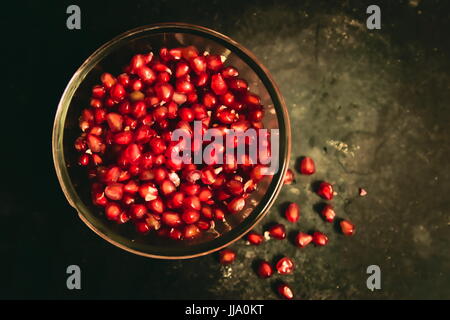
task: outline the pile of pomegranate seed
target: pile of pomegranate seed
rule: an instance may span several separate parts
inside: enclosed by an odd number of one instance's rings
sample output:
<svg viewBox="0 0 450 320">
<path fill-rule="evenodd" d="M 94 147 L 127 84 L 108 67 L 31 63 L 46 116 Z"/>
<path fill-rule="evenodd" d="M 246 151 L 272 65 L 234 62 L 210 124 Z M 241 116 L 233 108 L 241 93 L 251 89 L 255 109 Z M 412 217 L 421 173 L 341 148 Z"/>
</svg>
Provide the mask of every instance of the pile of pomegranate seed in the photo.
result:
<svg viewBox="0 0 450 320">
<path fill-rule="evenodd" d="M 179 141 L 172 141 L 172 134 L 175 129 L 181 129 L 191 137 L 197 134 L 202 136 L 207 129 L 214 128 L 225 137 L 228 129 L 243 131 L 252 128 L 258 133 L 263 127 L 264 109 L 258 96 L 250 91 L 248 82 L 239 76 L 239 71 L 232 66 L 226 66 L 221 56 L 198 51 L 194 46 L 180 48 L 161 48 L 157 56 L 152 53 L 135 55 L 120 75 L 114 76 L 109 73 L 102 73 L 101 82 L 93 87 L 89 106 L 82 111 L 79 123 L 82 132 L 75 142 L 75 149 L 80 153 L 79 165 L 87 167 L 88 175 L 91 181 L 92 202 L 97 206 L 102 207 L 106 218 L 119 224 L 132 222 L 139 233 L 146 234 L 153 230 L 159 235 L 178 240 L 195 238 L 203 231 L 214 228 L 215 222 L 224 220 L 228 214 L 236 214 L 245 207 L 248 195 L 255 190 L 262 177 L 261 170 L 267 162 L 260 154 L 256 163 L 249 160 L 248 154 L 244 154 L 244 159 L 222 159 L 225 164 L 221 164 L 216 153 L 201 164 L 186 163 L 174 160 L 173 153 L 178 153 L 184 148 L 191 148 L 192 153 L 203 147 L 195 144 L 179 146 Z M 248 145 L 253 141 L 247 140 L 233 144 L 236 150 L 241 142 Z M 256 244 L 262 242 L 254 236 L 252 241 Z M 201 122 L 198 128 L 193 121 Z M 228 254 L 222 260 L 230 259 Z"/>
<path fill-rule="evenodd" d="M 269 278 L 274 275 L 274 269 L 280 276 L 292 274 L 295 268 L 294 261 L 288 257 L 283 257 L 276 262 L 274 266 L 267 261 L 263 260 L 257 263 L 256 272 L 259 277 L 263 279 Z M 251 231 L 247 234 L 246 239 L 250 245 L 261 245 L 265 239 L 272 239 L 284 240 L 286 237 L 286 229 L 283 224 L 278 223 L 269 227 L 263 236 L 255 231 Z M 304 248 L 311 243 L 318 247 L 326 246 L 329 240 L 326 234 L 317 230 L 311 234 L 298 231 L 293 242 L 299 248 Z M 288 204 L 284 212 L 284 216 L 286 220 L 292 223 L 297 223 L 300 218 L 300 208 L 297 203 L 293 202 Z M 332 200 L 334 195 L 333 185 L 323 180 L 315 190 L 317 195 L 326 200 Z M 308 157 L 302 157 L 300 160 L 298 170 L 302 175 L 313 175 L 316 171 L 314 161 Z M 325 203 L 320 211 L 321 215 L 326 222 L 332 223 L 336 221 L 336 212 L 331 204 Z M 294 294 L 292 288 L 284 282 L 279 282 L 276 288 L 279 295 L 285 299 L 294 299 Z M 343 219 L 339 219 L 339 224 L 342 234 L 348 236 L 354 235 L 356 229 L 354 224 L 347 220 Z M 295 176 L 293 171 L 288 169 L 285 177 L 284 184 L 288 185 L 295 182 Z M 229 255 L 228 248 L 220 252 L 221 263 L 225 264 L 229 264 L 229 259 L 224 259 L 221 257 Z M 366 191 L 360 188 L 360 195 L 365 195 Z M 235 257 L 234 250 L 233 253 L 233 262 Z"/>
</svg>

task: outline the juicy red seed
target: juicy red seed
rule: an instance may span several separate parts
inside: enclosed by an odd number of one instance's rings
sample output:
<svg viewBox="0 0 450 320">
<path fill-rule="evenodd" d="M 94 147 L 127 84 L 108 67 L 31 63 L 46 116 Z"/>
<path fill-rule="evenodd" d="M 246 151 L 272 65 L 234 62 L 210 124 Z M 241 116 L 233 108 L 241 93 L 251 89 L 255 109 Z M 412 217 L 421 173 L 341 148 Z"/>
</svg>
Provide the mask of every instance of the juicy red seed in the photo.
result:
<svg viewBox="0 0 450 320">
<path fill-rule="evenodd" d="M 321 182 L 317 190 L 317 194 L 323 198 L 327 200 L 331 200 L 333 198 L 334 194 L 333 188 L 331 184 L 327 182 Z"/>
<path fill-rule="evenodd" d="M 162 199 L 158 197 L 158 198 L 155 199 L 148 202 L 147 207 L 150 210 L 154 213 L 161 214 L 164 212 L 165 207 L 164 203 Z"/>
<path fill-rule="evenodd" d="M 149 84 L 153 83 L 156 79 L 156 75 L 154 71 L 148 67 L 147 66 L 143 66 L 141 67 L 136 69 L 136 72 L 142 81 L 148 84 Z"/>
<path fill-rule="evenodd" d="M 105 194 L 109 199 L 114 200 L 119 200 L 122 198 L 123 194 L 123 184 L 119 183 L 111 183 L 113 184 L 109 184 L 105 189 Z"/>
<path fill-rule="evenodd" d="M 179 213 L 173 212 L 164 212 L 161 217 L 161 221 L 166 225 L 170 227 L 178 227 L 182 225 L 182 221 L 180 216 Z"/>
<path fill-rule="evenodd" d="M 149 226 L 145 220 L 141 221 L 137 221 L 135 224 L 136 229 L 138 233 L 142 234 L 146 234 L 150 231 L 150 227 Z"/>
<path fill-rule="evenodd" d="M 103 86 L 99 85 L 95 85 L 92 89 L 92 96 L 96 98 L 103 98 L 105 96 L 106 92 L 105 88 Z"/>
<path fill-rule="evenodd" d="M 229 192 L 233 195 L 239 196 L 240 195 L 244 192 L 244 185 L 242 182 L 235 180 L 229 180 L 226 184 L 226 186 Z"/>
<path fill-rule="evenodd" d="M 103 105 L 102 101 L 99 99 L 92 98 L 90 101 L 90 106 L 94 108 L 101 108 Z"/>
<path fill-rule="evenodd" d="M 244 208 L 245 204 L 245 198 L 243 197 L 237 197 L 235 198 L 229 202 L 227 207 L 230 213 L 235 214 L 239 212 Z"/>
<path fill-rule="evenodd" d="M 147 213 L 147 209 L 145 205 L 141 204 L 132 204 L 130 208 L 130 216 L 134 219 L 140 219 L 144 217 Z"/>
<path fill-rule="evenodd" d="M 205 57 L 201 56 L 197 56 L 199 57 L 195 57 L 190 60 L 190 65 L 193 71 L 198 74 L 204 73 L 206 70 L 207 65 Z"/>
<path fill-rule="evenodd" d="M 221 73 L 224 78 L 233 78 L 239 76 L 239 73 L 237 69 L 233 67 L 230 66 L 223 69 Z"/>
<path fill-rule="evenodd" d="M 173 192 L 175 193 L 171 194 L 167 205 L 173 208 L 173 209 L 182 207 L 184 199 L 184 194 L 181 192 Z"/>
<path fill-rule="evenodd" d="M 226 93 L 227 91 L 227 85 L 223 78 L 221 74 L 216 74 L 211 76 L 211 88 L 213 92 L 217 95 L 221 95 Z"/>
<path fill-rule="evenodd" d="M 268 278 L 272 276 L 273 274 L 273 269 L 269 262 L 265 261 L 261 261 L 258 266 L 257 271 L 258 276 L 262 278 Z"/>
<path fill-rule="evenodd" d="M 151 139 L 149 143 L 151 149 L 154 154 L 160 154 L 164 153 L 167 147 L 163 139 L 156 137 L 155 137 Z"/>
<path fill-rule="evenodd" d="M 185 62 L 179 62 L 176 66 L 175 72 L 175 76 L 176 78 L 180 78 L 183 77 L 189 73 L 190 69 L 189 65 Z"/>
<path fill-rule="evenodd" d="M 217 99 L 215 95 L 209 92 L 207 94 L 206 92 L 204 96 L 203 97 L 202 104 L 208 109 L 212 109 L 217 103 Z"/>
<path fill-rule="evenodd" d="M 201 210 L 201 204 L 199 198 L 196 196 L 188 196 L 190 197 L 185 197 L 183 201 L 183 206 L 187 209 L 193 209 L 198 211 Z"/>
<path fill-rule="evenodd" d="M 359 188 L 359 195 L 362 197 L 367 195 L 367 191 L 365 189 L 361 188 Z"/>
<path fill-rule="evenodd" d="M 161 185 L 160 189 L 163 195 L 168 195 L 176 191 L 176 187 L 172 181 L 167 179 L 161 183 Z"/>
<path fill-rule="evenodd" d="M 114 132 L 121 131 L 123 126 L 123 117 L 119 114 L 111 112 L 106 115 L 106 119 L 109 126 L 112 132 Z"/>
<path fill-rule="evenodd" d="M 126 94 L 126 93 L 125 89 L 123 85 L 119 83 L 117 83 L 111 88 L 110 93 L 111 98 L 116 101 L 120 101 L 124 99 Z"/>
<path fill-rule="evenodd" d="M 152 183 L 144 183 L 146 184 L 142 184 L 139 188 L 139 193 L 142 198 L 146 201 L 150 201 L 156 199 L 158 195 L 158 191 L 154 184 Z"/>
<path fill-rule="evenodd" d="M 315 173 L 315 164 L 311 157 L 303 157 L 300 162 L 299 168 L 299 172 L 302 174 L 307 175 L 311 175 Z"/>
<path fill-rule="evenodd" d="M 201 187 L 199 192 L 198 195 L 199 199 L 201 202 L 205 202 L 211 199 L 212 197 L 212 192 L 209 188 L 205 187 Z"/>
<path fill-rule="evenodd" d="M 193 169 L 195 170 L 190 170 L 185 173 L 184 176 L 185 180 L 191 183 L 194 183 L 200 179 L 201 179 L 202 175 L 202 172 L 199 170 Z"/>
<path fill-rule="evenodd" d="M 300 210 L 299 206 L 295 203 L 290 203 L 285 212 L 285 216 L 288 221 L 294 223 L 298 221 L 300 217 Z"/>
<path fill-rule="evenodd" d="M 290 169 L 288 169 L 285 176 L 284 180 L 284 184 L 289 185 L 293 183 L 295 183 L 295 176 L 294 172 Z"/>
<path fill-rule="evenodd" d="M 109 203 L 105 208 L 105 214 L 108 220 L 117 220 L 122 212 L 122 210 L 120 206 L 118 204 L 114 203 Z"/>
<path fill-rule="evenodd" d="M 174 228 L 172 228 L 169 233 L 169 237 L 174 240 L 181 240 L 183 236 L 182 232 L 178 229 Z"/>
<path fill-rule="evenodd" d="M 103 181 L 106 183 L 110 183 L 117 182 L 120 176 L 121 172 L 120 168 L 116 166 L 113 166 L 106 170 L 105 175 L 104 173 Z"/>
<path fill-rule="evenodd" d="M 165 101 L 166 102 L 170 101 L 173 95 L 174 91 L 173 86 L 168 83 L 159 83 L 155 85 L 155 91 L 157 96 L 161 101 Z"/>
<path fill-rule="evenodd" d="M 296 235 L 295 242 L 295 243 L 298 247 L 303 248 L 309 244 L 313 239 L 313 236 L 310 235 L 302 232 L 300 232 Z"/>
<path fill-rule="evenodd" d="M 294 295 L 292 289 L 286 284 L 282 283 L 277 286 L 277 290 L 280 296 L 285 299 L 290 300 L 294 298 Z"/>
<path fill-rule="evenodd" d="M 220 56 L 216 55 L 210 55 L 206 56 L 206 64 L 208 69 L 215 72 L 219 71 L 223 66 L 223 64 Z"/>
<path fill-rule="evenodd" d="M 192 239 L 196 237 L 200 234 L 200 229 L 195 225 L 192 224 L 185 226 L 183 230 L 183 237 L 186 239 Z"/>
<path fill-rule="evenodd" d="M 213 211 L 214 219 L 216 220 L 223 221 L 225 217 L 225 213 L 222 209 L 218 208 L 215 208 Z"/>
<path fill-rule="evenodd" d="M 150 229 L 152 229 L 156 230 L 160 229 L 161 225 L 160 219 L 158 215 L 150 214 L 149 213 L 145 219 L 146 223 L 148 224 Z"/>
<path fill-rule="evenodd" d="M 138 54 L 134 56 L 133 56 L 132 60 L 131 58 L 130 66 L 133 70 L 137 69 L 145 65 L 146 64 L 145 59 L 145 58 L 142 54 Z"/>
<path fill-rule="evenodd" d="M 241 79 L 233 78 L 228 81 L 228 85 L 230 89 L 231 89 L 238 92 L 245 92 L 248 88 L 248 84 L 245 80 Z"/>
<path fill-rule="evenodd" d="M 105 88 L 110 88 L 116 83 L 116 79 L 109 73 L 103 73 L 101 76 L 101 81 L 103 84 Z"/>
<path fill-rule="evenodd" d="M 79 158 L 78 163 L 83 166 L 87 166 L 89 164 L 90 160 L 90 158 L 88 154 L 82 154 Z"/>
<path fill-rule="evenodd" d="M 183 211 L 182 217 L 183 221 L 187 224 L 191 224 L 195 223 L 199 220 L 200 216 L 200 215 L 199 211 L 191 209 L 187 209 Z"/>
<path fill-rule="evenodd" d="M 330 205 L 325 205 L 321 212 L 322 215 L 324 219 L 328 222 L 333 222 L 336 215 L 336 214 L 332 206 Z"/>
<path fill-rule="evenodd" d="M 213 184 L 216 180 L 216 176 L 214 170 L 210 168 L 206 168 L 202 170 L 202 172 L 201 179 L 204 184 L 208 185 Z"/>
<path fill-rule="evenodd" d="M 282 258 L 276 263 L 276 268 L 278 273 L 283 275 L 290 274 L 292 273 L 295 267 L 293 262 L 290 258 L 286 257 Z"/>
<path fill-rule="evenodd" d="M 313 235 L 313 240 L 312 238 L 313 243 L 319 246 L 325 246 L 328 242 L 328 237 L 324 234 L 321 232 L 314 232 Z"/>
<path fill-rule="evenodd" d="M 201 230 L 207 230 L 211 228 L 212 226 L 211 222 L 204 220 L 199 220 L 196 225 L 197 225 L 197 227 Z"/>
<path fill-rule="evenodd" d="M 355 232 L 356 228 L 354 224 L 347 220 L 341 220 L 340 223 L 341 231 L 344 235 L 349 236 L 353 235 Z"/>
<path fill-rule="evenodd" d="M 200 185 L 193 183 L 185 183 L 181 185 L 180 191 L 181 191 L 186 195 L 193 196 L 198 194 L 200 190 Z"/>
<path fill-rule="evenodd" d="M 286 233 L 285 226 L 281 224 L 277 224 L 269 228 L 268 232 L 271 237 L 276 239 L 281 240 L 286 238 Z"/>
<path fill-rule="evenodd" d="M 137 182 L 133 180 L 131 180 L 125 184 L 124 187 L 124 192 L 128 193 L 133 194 L 137 193 L 139 190 L 139 186 Z"/>
<path fill-rule="evenodd" d="M 230 249 L 223 249 L 223 250 L 219 252 L 219 260 L 221 264 L 225 265 L 233 263 L 236 257 L 236 252 Z"/>
<path fill-rule="evenodd" d="M 248 240 L 250 244 L 255 245 L 260 245 L 264 240 L 264 239 L 263 235 L 260 234 L 253 231 L 252 231 L 247 234 L 247 240 Z"/>
<path fill-rule="evenodd" d="M 184 121 L 190 122 L 194 120 L 194 115 L 193 111 L 189 108 L 185 108 L 187 107 L 183 108 L 180 108 L 178 112 L 180 118 Z"/>
</svg>

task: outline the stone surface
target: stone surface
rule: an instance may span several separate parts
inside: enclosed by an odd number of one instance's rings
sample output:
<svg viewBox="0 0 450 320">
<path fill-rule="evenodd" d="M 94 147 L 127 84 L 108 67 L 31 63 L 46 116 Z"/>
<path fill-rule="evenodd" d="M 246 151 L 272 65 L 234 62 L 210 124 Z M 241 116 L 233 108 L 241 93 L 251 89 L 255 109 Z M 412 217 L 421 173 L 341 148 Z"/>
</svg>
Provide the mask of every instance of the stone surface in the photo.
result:
<svg viewBox="0 0 450 320">
<path fill-rule="evenodd" d="M 11 75 L 22 81 L 8 86 L 17 108 L 9 111 L 16 121 L 6 124 L 6 131 L 16 134 L 4 146 L 13 159 L 13 170 L 6 170 L 1 188 L 1 215 L 4 226 L 0 248 L 2 255 L 0 297 L 33 298 L 189 298 L 276 299 L 274 284 L 278 278 L 289 282 L 301 299 L 361 299 L 450 298 L 449 206 L 450 176 L 450 111 L 449 6 L 447 1 L 379 1 L 382 12 L 382 30 L 368 31 L 365 26 L 367 4 L 357 1 L 344 1 L 333 8 L 326 1 L 190 1 L 182 9 L 173 1 L 149 2 L 136 5 L 102 7 L 91 3 L 82 4 L 82 31 L 68 31 L 65 27 L 65 7 L 61 4 L 46 8 L 33 3 L 19 10 L 29 23 L 18 28 L 29 36 L 27 42 L 16 36 L 6 53 L 11 62 L 19 57 L 26 67 L 33 70 L 32 80 L 39 82 L 29 89 L 29 79 L 12 63 Z M 243 240 L 232 246 L 238 253 L 238 261 L 227 267 L 220 266 L 215 255 L 187 261 L 158 261 L 135 256 L 115 248 L 92 233 L 76 216 L 61 192 L 53 169 L 50 151 L 51 126 L 59 97 L 72 74 L 85 58 L 105 41 L 130 28 L 162 21 L 182 21 L 207 26 L 230 36 L 254 52 L 270 70 L 286 99 L 291 119 L 293 144 L 292 167 L 300 156 L 309 155 L 316 161 L 317 173 L 309 177 L 297 175 L 297 184 L 285 186 L 272 210 L 257 230 L 275 220 L 287 224 L 289 232 L 319 230 L 326 233 L 331 241 L 327 247 L 298 249 L 288 241 L 271 240 L 259 247 L 247 246 Z M 337 194 L 332 203 L 339 217 L 350 219 L 358 228 L 353 239 L 340 235 L 334 226 L 324 222 L 314 209 L 321 201 L 312 191 L 312 183 L 326 179 L 334 184 Z M 280 255 L 287 255 L 295 260 L 297 267 L 293 275 L 260 280 L 252 268 L 258 259 L 275 260 Z M 83 273 L 82 291 L 72 293 L 65 288 L 65 268 L 70 264 L 79 264 Z M 382 289 L 371 293 L 366 286 L 366 267 L 373 264 L 379 265 L 382 273 Z M 296 201 L 301 207 L 301 219 L 296 225 L 290 224 L 282 218 L 281 209 L 287 201 Z M 17 129 L 19 106 L 29 112 L 21 131 Z M 363 198 L 357 194 L 361 186 L 369 193 Z"/>
</svg>

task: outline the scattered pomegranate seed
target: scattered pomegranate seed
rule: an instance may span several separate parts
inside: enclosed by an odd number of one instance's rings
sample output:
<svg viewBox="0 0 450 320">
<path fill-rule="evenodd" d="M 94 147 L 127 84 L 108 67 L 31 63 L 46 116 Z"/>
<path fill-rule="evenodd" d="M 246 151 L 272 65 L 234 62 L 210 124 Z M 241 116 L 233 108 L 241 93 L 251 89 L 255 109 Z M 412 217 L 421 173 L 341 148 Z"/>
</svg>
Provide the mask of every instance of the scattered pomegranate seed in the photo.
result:
<svg viewBox="0 0 450 320">
<path fill-rule="evenodd" d="M 342 220 L 340 223 L 341 230 L 344 235 L 349 236 L 353 235 L 354 234 L 356 229 L 355 225 L 350 222 L 351 221 L 346 220 Z"/>
<path fill-rule="evenodd" d="M 328 242 L 328 238 L 324 233 L 320 232 L 314 232 L 313 235 L 313 240 L 312 238 L 313 243 L 319 246 L 325 246 Z"/>
<path fill-rule="evenodd" d="M 321 212 L 322 215 L 325 220 L 330 223 L 334 221 L 336 214 L 332 206 L 330 205 L 325 205 Z"/>
<path fill-rule="evenodd" d="M 263 261 L 259 263 L 257 270 L 258 276 L 262 278 L 268 278 L 272 276 L 273 274 L 273 269 L 271 265 L 266 261 Z"/>
<path fill-rule="evenodd" d="M 294 223 L 298 221 L 300 217 L 300 210 L 299 206 L 295 203 L 290 203 L 285 212 L 285 216 L 288 221 Z"/>
<path fill-rule="evenodd" d="M 294 298 L 294 295 L 292 289 L 286 284 L 282 283 L 277 286 L 277 290 L 280 295 L 282 298 L 290 300 Z"/>
<path fill-rule="evenodd" d="M 285 176 L 284 183 L 284 184 L 289 185 L 293 183 L 295 183 L 295 176 L 294 172 L 290 169 L 288 169 Z"/>
<path fill-rule="evenodd" d="M 293 261 L 289 258 L 287 257 L 283 257 L 285 258 L 281 258 L 276 264 L 276 268 L 278 273 L 283 275 L 292 273 L 294 269 L 294 265 Z"/>
<path fill-rule="evenodd" d="M 298 247 L 303 248 L 307 246 L 313 239 L 313 236 L 310 235 L 302 232 L 300 232 L 296 235 L 295 242 L 295 243 Z"/>
<path fill-rule="evenodd" d="M 286 238 L 286 233 L 285 226 L 281 224 L 277 224 L 269 228 L 268 232 L 269 232 L 270 237 L 280 240 L 282 240 Z"/>
<path fill-rule="evenodd" d="M 236 252 L 230 249 L 223 249 L 223 250 L 219 252 L 219 256 L 220 262 L 221 264 L 225 265 L 233 263 L 236 257 Z"/>
<path fill-rule="evenodd" d="M 264 236 L 254 231 L 250 231 L 247 235 L 247 237 L 246 237 L 250 244 L 255 245 L 260 245 L 264 240 Z"/>
<path fill-rule="evenodd" d="M 299 172 L 302 174 L 307 175 L 311 175 L 315 173 L 315 165 L 313 160 L 309 157 L 305 157 L 301 159 L 299 168 Z"/>
<path fill-rule="evenodd" d="M 334 194 L 333 187 L 330 183 L 326 182 L 321 182 L 317 190 L 317 194 L 323 198 L 327 200 L 331 200 L 333 198 Z"/>
<path fill-rule="evenodd" d="M 361 188 L 359 188 L 359 195 L 362 197 L 367 195 L 367 191 L 365 189 Z"/>
</svg>

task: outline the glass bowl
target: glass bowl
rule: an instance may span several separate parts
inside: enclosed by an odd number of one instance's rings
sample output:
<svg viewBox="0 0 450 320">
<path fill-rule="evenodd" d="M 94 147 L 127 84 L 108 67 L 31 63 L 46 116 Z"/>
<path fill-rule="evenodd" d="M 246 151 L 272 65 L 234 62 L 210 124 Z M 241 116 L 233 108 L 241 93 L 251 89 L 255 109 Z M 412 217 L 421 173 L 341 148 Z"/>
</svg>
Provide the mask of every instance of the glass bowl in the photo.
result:
<svg viewBox="0 0 450 320">
<path fill-rule="evenodd" d="M 68 201 L 76 210 L 82 221 L 99 236 L 120 248 L 142 256 L 165 259 L 176 259 L 191 258 L 211 253 L 227 246 L 240 238 L 253 228 L 268 212 L 282 186 L 290 155 L 290 126 L 286 106 L 280 92 L 268 71 L 251 52 L 235 41 L 215 31 L 200 26 L 178 23 L 165 23 L 156 25 L 139 27 L 122 34 L 103 45 L 88 58 L 75 73 L 68 84 L 60 100 L 54 122 L 52 147 L 54 163 L 59 182 Z M 177 241 L 152 235 L 138 235 L 132 226 L 121 225 L 108 221 L 101 213 L 101 209 L 94 206 L 91 202 L 89 182 L 85 170 L 77 165 L 78 156 L 73 146 L 76 138 L 80 132 L 78 120 L 82 109 L 88 105 L 92 86 L 98 83 L 101 74 L 106 71 L 118 75 L 134 54 L 152 51 L 157 52 L 162 46 L 170 48 L 193 45 L 200 49 L 226 57 L 226 65 L 232 65 L 238 68 L 241 77 L 248 81 L 251 91 L 259 95 L 266 111 L 264 126 L 269 129 L 279 129 L 279 169 L 273 176 L 264 178 L 258 186 L 257 190 L 251 194 L 245 208 L 238 214 L 228 215 L 224 222 L 216 223 L 215 228 L 190 241 Z"/>
</svg>

